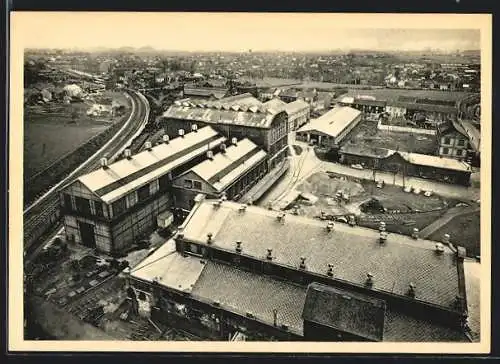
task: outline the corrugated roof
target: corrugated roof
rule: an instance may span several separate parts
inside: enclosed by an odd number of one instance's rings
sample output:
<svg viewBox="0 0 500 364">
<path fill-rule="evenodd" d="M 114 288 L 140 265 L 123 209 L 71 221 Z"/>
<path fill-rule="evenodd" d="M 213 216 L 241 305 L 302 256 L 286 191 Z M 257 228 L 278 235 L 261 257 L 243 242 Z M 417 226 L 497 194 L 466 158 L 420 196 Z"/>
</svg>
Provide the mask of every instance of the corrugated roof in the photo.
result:
<svg viewBox="0 0 500 364">
<path fill-rule="evenodd" d="M 207 234 L 212 233 L 215 241 L 214 245 L 223 249 L 235 250 L 235 241 L 241 240 L 244 254 L 265 259 L 268 247 L 273 249 L 274 262 L 298 269 L 301 256 L 305 257 L 307 269 L 313 273 L 326 274 L 328 264 L 333 264 L 334 277 L 358 285 L 364 285 L 367 272 L 371 272 L 374 277 L 374 289 L 401 295 L 406 295 L 410 283 L 416 284 L 417 295 L 416 299 L 447 307 L 452 306 L 459 291 L 457 268 L 454 253 L 446 247 L 442 255 L 435 254 L 435 242 L 421 239 L 415 241 L 410 237 L 392 233 L 388 235 L 388 241 L 383 245 L 379 243 L 379 233 L 372 229 L 336 224 L 333 231 L 328 233 L 323 222 L 299 216 L 287 215 L 284 224 L 277 222 L 276 212 L 254 206 L 248 206 L 245 213 L 238 212 L 239 204 L 227 201 L 218 209 L 213 208 L 213 201 L 203 201 L 192 213 L 191 217 L 185 220 L 184 238 L 205 244 Z"/>
<path fill-rule="evenodd" d="M 288 115 L 290 115 L 303 110 L 305 109 L 309 109 L 310 105 L 306 102 L 302 100 L 297 100 L 290 103 L 286 104 L 285 105 L 285 111 L 286 111 Z"/>
<path fill-rule="evenodd" d="M 171 170 L 206 152 L 209 146 L 213 148 L 223 143 L 227 139 L 221 136 L 213 129 L 207 126 L 195 132 L 186 133 L 184 137 L 173 138 L 168 144 L 161 144 L 153 147 L 151 151 L 147 150 L 134 155 L 129 159 L 124 158 L 104 168 L 100 168 L 86 175 L 80 177 L 77 179 L 93 192 L 100 196 L 104 202 L 109 203 L 167 173 Z"/>
<path fill-rule="evenodd" d="M 239 177 L 258 163 L 266 158 L 267 154 L 249 139 L 244 139 L 237 142 L 237 145 L 232 145 L 226 148 L 226 153 L 216 153 L 212 160 L 206 160 L 195 166 L 191 170 L 185 173 L 194 172 L 208 183 L 212 185 L 217 191 L 222 191 Z"/>
<path fill-rule="evenodd" d="M 316 119 L 312 120 L 307 124 L 300 128 L 298 132 L 314 131 L 315 130 L 330 136 L 336 137 L 350 125 L 362 112 L 358 110 L 350 107 L 338 107 L 333 109 Z"/>
<path fill-rule="evenodd" d="M 382 341 L 384 334 L 384 324 L 386 305 L 385 301 L 364 295 L 343 290 L 336 289 L 332 287 L 317 283 L 312 283 L 308 288 L 302 318 L 306 320 L 341 331 L 356 335 L 374 341 Z"/>
</svg>

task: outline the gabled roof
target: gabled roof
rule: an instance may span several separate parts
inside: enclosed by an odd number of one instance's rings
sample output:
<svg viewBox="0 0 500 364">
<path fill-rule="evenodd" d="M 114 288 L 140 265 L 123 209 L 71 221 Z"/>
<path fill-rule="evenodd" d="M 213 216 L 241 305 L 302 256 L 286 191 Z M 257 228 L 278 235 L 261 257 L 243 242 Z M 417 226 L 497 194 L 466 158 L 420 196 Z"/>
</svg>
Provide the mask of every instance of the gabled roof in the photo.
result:
<svg viewBox="0 0 500 364">
<path fill-rule="evenodd" d="M 208 159 L 195 166 L 185 173 L 193 172 L 213 187 L 217 191 L 222 192 L 233 182 L 253 167 L 266 158 L 267 154 L 249 139 L 244 139 L 237 142 L 237 144 L 227 147 L 225 153 L 222 152 L 215 154 L 212 160 Z"/>
<path fill-rule="evenodd" d="M 356 285 L 363 286 L 368 272 L 374 275 L 374 289 L 397 295 L 406 295 L 410 282 L 416 285 L 416 299 L 452 309 L 456 296 L 460 294 L 457 264 L 454 252 L 445 246 L 444 254 L 435 254 L 435 242 L 422 239 L 414 240 L 410 237 L 397 234 L 389 234 L 386 244 L 380 244 L 378 231 L 360 227 L 353 227 L 343 224 L 335 224 L 333 231 L 328 233 L 324 222 L 307 218 L 302 216 L 286 215 L 284 224 L 277 221 L 277 212 L 249 205 L 244 213 L 239 212 L 240 205 L 226 200 L 218 209 L 213 206 L 214 201 L 206 200 L 195 206 L 190 215 L 184 222 L 184 239 L 206 244 L 207 234 L 213 233 L 214 247 L 231 251 L 235 250 L 235 241 L 241 240 L 243 253 L 256 258 L 266 260 L 267 249 L 271 248 L 273 252 L 273 262 L 294 269 L 298 269 L 301 257 L 305 257 L 307 271 L 318 274 L 326 275 L 328 264 L 333 264 L 334 278 Z"/>
<path fill-rule="evenodd" d="M 173 138 L 168 144 L 161 144 L 132 156 L 130 159 L 125 158 L 109 165 L 105 168 L 100 168 L 88 174 L 80 176 L 77 180 L 84 184 L 88 189 L 100 197 L 105 203 L 109 203 L 165 174 L 199 155 L 204 154 L 209 146 L 213 148 L 223 143 L 226 139 L 210 127 L 204 127 L 195 132 L 186 133 L 184 137 Z"/>
<path fill-rule="evenodd" d="M 350 125 L 362 112 L 358 110 L 350 107 L 345 106 L 343 107 L 337 107 L 333 109 L 316 119 L 312 120 L 307 124 L 300 128 L 297 132 L 317 131 L 333 137 L 336 137 Z"/>
<path fill-rule="evenodd" d="M 386 305 L 385 301 L 365 295 L 338 289 L 318 283 L 311 283 L 308 288 L 304 307 L 302 315 L 302 319 L 332 328 L 336 330 L 359 336 L 372 341 L 382 341 L 384 334 L 384 323 L 386 311 Z"/>
<path fill-rule="evenodd" d="M 306 102 L 300 99 L 287 104 L 285 104 L 285 110 L 289 116 L 297 112 L 301 111 L 305 109 L 310 109 L 310 105 Z"/>
<path fill-rule="evenodd" d="M 277 98 L 274 98 L 268 101 L 263 104 L 265 107 L 276 110 L 281 110 L 287 106 L 287 104 L 281 100 Z"/>
</svg>

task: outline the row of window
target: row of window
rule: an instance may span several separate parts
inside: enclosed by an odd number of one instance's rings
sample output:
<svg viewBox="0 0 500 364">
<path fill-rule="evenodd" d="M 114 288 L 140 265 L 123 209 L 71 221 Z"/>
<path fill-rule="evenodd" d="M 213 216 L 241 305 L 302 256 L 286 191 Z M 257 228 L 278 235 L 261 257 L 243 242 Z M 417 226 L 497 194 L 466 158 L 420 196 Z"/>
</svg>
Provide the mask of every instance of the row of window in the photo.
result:
<svg viewBox="0 0 500 364">
<path fill-rule="evenodd" d="M 447 145 L 451 145 L 451 139 L 450 137 L 446 137 L 442 139 L 442 144 Z M 458 139 L 457 146 L 465 146 L 466 140 L 464 139 Z"/>
<path fill-rule="evenodd" d="M 187 189 L 192 189 L 200 191 L 202 190 L 202 183 L 199 181 L 187 179 L 185 179 L 183 183 L 183 187 Z"/>
<path fill-rule="evenodd" d="M 77 212 L 83 215 L 88 215 L 86 216 L 92 215 L 100 217 L 104 217 L 104 205 L 99 201 L 90 200 L 82 197 L 77 196 L 73 196 L 73 197 L 68 194 L 64 194 L 64 202 L 65 208 L 71 211 Z"/>
<path fill-rule="evenodd" d="M 453 152 L 455 150 L 447 147 L 443 147 L 445 148 L 442 148 L 442 153 L 440 154 L 447 155 L 464 156 L 466 156 L 466 150 L 462 149 L 456 149 L 454 155 Z"/>
</svg>

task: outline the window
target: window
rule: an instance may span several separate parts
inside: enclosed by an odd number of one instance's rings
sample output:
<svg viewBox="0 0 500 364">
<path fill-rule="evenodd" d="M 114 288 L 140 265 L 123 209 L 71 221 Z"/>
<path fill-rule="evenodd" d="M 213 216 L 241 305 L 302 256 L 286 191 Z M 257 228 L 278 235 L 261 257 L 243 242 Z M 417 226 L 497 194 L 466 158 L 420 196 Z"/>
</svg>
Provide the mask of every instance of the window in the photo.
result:
<svg viewBox="0 0 500 364">
<path fill-rule="evenodd" d="M 169 187 L 170 183 L 169 181 L 168 174 L 165 175 L 159 178 L 159 189 L 161 190 L 165 190 Z"/>
<path fill-rule="evenodd" d="M 150 195 L 153 195 L 158 191 L 159 187 L 159 182 L 160 181 L 156 180 L 152 182 L 151 182 L 149 186 L 150 186 Z"/>
<path fill-rule="evenodd" d="M 67 210 L 71 210 L 73 209 L 72 205 L 71 196 L 67 194 L 64 194 L 64 205 Z"/>
<path fill-rule="evenodd" d="M 442 154 L 447 155 L 449 154 L 449 148 L 443 148 L 442 150 Z"/>
<path fill-rule="evenodd" d="M 75 200 L 76 210 L 81 213 L 90 215 L 91 211 L 90 206 L 90 201 L 86 199 L 79 197 L 75 197 Z"/>
<path fill-rule="evenodd" d="M 193 181 L 193 188 L 197 190 L 202 190 L 202 183 L 199 181 Z"/>
<path fill-rule="evenodd" d="M 113 213 L 115 217 L 120 215 L 126 211 L 126 202 L 125 198 L 121 198 L 112 204 L 112 207 Z"/>
<path fill-rule="evenodd" d="M 444 144 L 448 145 L 452 142 L 451 141 L 450 137 L 445 137 L 444 140 Z M 445 154 L 447 154 L 446 152 Z"/>
<path fill-rule="evenodd" d="M 134 191 L 133 192 L 128 195 L 127 194 L 127 198 L 128 206 L 130 207 L 134 206 L 137 202 L 137 193 L 138 192 Z"/>
<path fill-rule="evenodd" d="M 192 252 L 192 253 L 196 254 L 200 254 L 200 247 L 196 244 L 186 244 L 186 251 Z"/>
<path fill-rule="evenodd" d="M 459 139 L 458 142 L 457 146 L 458 145 L 459 146 L 464 146 L 465 144 L 465 140 L 463 139 Z"/>
<path fill-rule="evenodd" d="M 458 149 L 456 152 L 457 157 L 458 156 L 462 156 L 463 154 L 463 150 L 462 149 Z"/>
<path fill-rule="evenodd" d="M 102 217 L 104 216 L 103 209 L 103 205 L 102 203 L 98 201 L 94 201 L 95 211 L 96 215 Z"/>
<path fill-rule="evenodd" d="M 191 180 L 185 179 L 184 182 L 184 188 L 191 189 L 193 188 L 193 181 Z"/>
<path fill-rule="evenodd" d="M 150 193 L 149 184 L 144 186 L 143 186 L 137 190 L 137 195 L 139 203 L 141 201 L 147 200 L 146 199 L 149 197 Z"/>
</svg>

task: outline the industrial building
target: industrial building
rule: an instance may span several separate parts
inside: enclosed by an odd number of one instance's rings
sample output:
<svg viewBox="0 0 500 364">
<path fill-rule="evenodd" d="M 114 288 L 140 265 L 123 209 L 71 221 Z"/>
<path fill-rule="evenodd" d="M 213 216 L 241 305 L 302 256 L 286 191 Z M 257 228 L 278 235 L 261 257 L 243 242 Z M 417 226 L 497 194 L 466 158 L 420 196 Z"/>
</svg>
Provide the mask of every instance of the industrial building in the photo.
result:
<svg viewBox="0 0 500 364">
<path fill-rule="evenodd" d="M 480 141 L 481 139 L 480 132 L 473 124 L 468 121 L 462 120 L 454 120 L 437 127 L 437 136 L 439 143 L 437 154 L 440 156 L 473 162 L 478 166 L 480 158 Z"/>
<path fill-rule="evenodd" d="M 288 152 L 288 116 L 284 108 L 276 108 L 276 105 L 265 105 L 250 94 L 242 94 L 221 99 L 217 101 L 193 101 L 187 100 L 176 102 L 165 112 L 159 122 L 160 126 L 164 128 L 167 135 L 175 135 L 178 129 L 190 129 L 192 124 L 196 124 L 200 126 L 211 126 L 230 140 L 234 137 L 238 139 L 248 138 L 265 151 L 268 155 L 267 162 L 269 170 L 282 164 Z"/>
<path fill-rule="evenodd" d="M 455 159 L 429 155 L 391 150 L 392 149 L 369 147 L 361 147 L 357 145 L 346 144 L 339 149 L 339 161 L 344 164 L 351 165 L 360 165 L 365 168 L 406 175 L 415 177 L 432 179 L 438 181 L 469 186 L 472 171 L 471 167 L 468 163 Z"/>
<path fill-rule="evenodd" d="M 210 127 L 199 128 L 193 127 L 192 132 L 186 133 L 181 129 L 178 137 L 171 140 L 165 135 L 162 144 L 155 146 L 148 144 L 143 152 L 133 155 L 127 150 L 124 158 L 109 165 L 106 159 L 101 160 L 101 168 L 78 178 L 70 184 L 64 187 L 60 195 L 61 203 L 61 211 L 64 218 L 65 233 L 68 240 L 80 243 L 106 253 L 113 253 L 124 251 L 156 227 L 158 216 L 168 211 L 172 205 L 171 184 L 173 179 L 206 158 L 207 152 L 218 148 L 227 140 Z"/>
<path fill-rule="evenodd" d="M 335 149 L 339 147 L 342 142 L 354 127 L 359 124 L 362 118 L 362 114 L 359 110 L 349 107 L 338 107 L 329 111 L 323 115 L 298 129 L 296 135 L 297 139 L 303 141 L 317 145 L 329 149 Z"/>
<path fill-rule="evenodd" d="M 299 100 L 289 103 L 285 105 L 285 110 L 288 115 L 288 119 L 289 131 L 294 131 L 298 129 L 309 121 L 311 108 L 309 104 L 304 101 L 299 99 Z"/>
<path fill-rule="evenodd" d="M 380 231 L 339 223 L 326 222 L 223 200 L 206 200 L 200 197 L 174 239 L 170 240 L 130 271 L 129 281 L 147 314 L 158 322 L 175 322 L 193 330 L 205 330 L 213 339 L 224 340 L 242 332 L 249 340 L 275 340 L 405 342 L 465 342 L 469 340 L 466 332 L 467 306 L 464 272 L 465 249 L 449 244 L 449 235 L 445 235 L 442 243 L 421 239 L 416 230 L 412 237 L 389 233 L 381 223 Z"/>
<path fill-rule="evenodd" d="M 183 97 L 188 98 L 208 100 L 218 100 L 223 98 L 229 95 L 229 89 L 222 87 L 203 87 L 191 85 L 192 86 L 185 85 L 183 89 Z"/>
<path fill-rule="evenodd" d="M 249 139 L 238 140 L 234 137 L 230 145 L 222 144 L 219 151 L 216 155 L 210 154 L 208 159 L 191 168 L 173 180 L 174 202 L 176 207 L 189 211 L 193 206 L 196 195 L 202 193 L 211 198 L 219 198 L 224 197 L 231 200 L 238 200 L 258 182 L 266 173 L 266 162 L 267 154 Z"/>
</svg>

